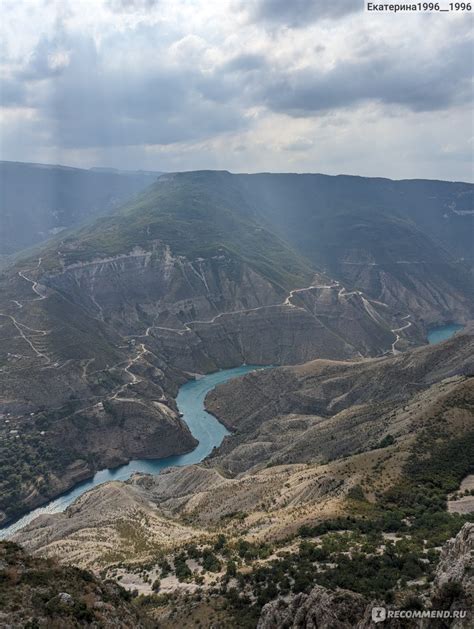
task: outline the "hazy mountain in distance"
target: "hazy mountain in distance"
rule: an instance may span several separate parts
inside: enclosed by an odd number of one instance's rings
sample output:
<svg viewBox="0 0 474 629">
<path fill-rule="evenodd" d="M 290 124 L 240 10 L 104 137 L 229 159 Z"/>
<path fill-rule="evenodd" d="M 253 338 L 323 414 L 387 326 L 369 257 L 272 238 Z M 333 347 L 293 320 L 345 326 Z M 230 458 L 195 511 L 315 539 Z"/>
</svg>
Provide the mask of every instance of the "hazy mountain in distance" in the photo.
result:
<svg viewBox="0 0 474 629">
<path fill-rule="evenodd" d="M 322 221 L 346 221 L 348 230 L 361 219 L 375 218 L 386 219 L 390 217 L 405 220 L 434 242 L 448 251 L 456 258 L 462 258 L 472 264 L 474 260 L 474 253 L 472 245 L 474 234 L 474 185 L 469 183 L 419 179 L 399 180 L 344 175 L 330 176 L 321 174 L 264 173 L 255 175 L 241 175 L 242 183 L 261 214 L 266 216 L 280 230 L 284 230 L 290 240 L 299 244 L 315 261 L 321 258 L 321 245 L 331 246 L 333 242 L 325 243 L 326 231 L 316 232 Z M 372 234 L 367 231 L 366 238 Z M 358 228 L 363 229 L 363 222 Z"/>
<path fill-rule="evenodd" d="M 152 183 L 160 173 L 146 171 L 122 171 L 114 169 L 98 168 L 87 170 L 62 166 L 1 161 L 0 166 L 0 256 L 10 255 L 44 240 L 91 217 L 108 211 L 122 203 Z"/>
<path fill-rule="evenodd" d="M 468 183 L 424 180 L 393 181 L 388 179 L 314 174 L 278 174 L 232 175 L 228 173 L 201 172 L 180 174 L 176 177 L 192 177 L 203 186 L 217 188 L 229 196 L 229 189 L 238 189 L 241 197 L 262 223 L 278 235 L 316 267 L 347 285 L 366 292 L 372 297 L 409 312 L 416 312 L 429 323 L 446 318 L 450 312 L 454 320 L 466 315 L 466 297 L 472 305 L 474 254 L 474 186 Z"/>
</svg>

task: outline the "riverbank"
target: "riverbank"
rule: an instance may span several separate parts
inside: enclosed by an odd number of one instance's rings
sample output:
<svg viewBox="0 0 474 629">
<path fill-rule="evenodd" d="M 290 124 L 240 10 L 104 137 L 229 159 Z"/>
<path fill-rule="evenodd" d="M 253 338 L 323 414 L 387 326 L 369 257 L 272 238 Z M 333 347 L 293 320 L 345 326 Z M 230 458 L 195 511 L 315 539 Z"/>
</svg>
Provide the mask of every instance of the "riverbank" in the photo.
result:
<svg viewBox="0 0 474 629">
<path fill-rule="evenodd" d="M 200 462 L 210 454 L 214 448 L 219 446 L 226 435 L 230 434 L 226 427 L 204 409 L 204 400 L 208 392 L 219 384 L 247 373 L 265 367 L 248 365 L 216 372 L 187 382 L 180 387 L 176 400 L 178 409 L 190 430 L 192 435 L 198 442 L 197 446 L 189 452 L 184 454 L 156 459 L 134 459 L 125 464 L 118 467 L 104 469 L 95 473 L 93 477 L 78 484 L 49 502 L 29 512 L 11 524 L 0 529 L 0 539 L 8 538 L 40 515 L 62 512 L 80 496 L 84 493 L 103 483 L 116 480 L 125 481 L 136 472 L 151 474 L 156 474 L 166 468 L 194 464 Z"/>
</svg>

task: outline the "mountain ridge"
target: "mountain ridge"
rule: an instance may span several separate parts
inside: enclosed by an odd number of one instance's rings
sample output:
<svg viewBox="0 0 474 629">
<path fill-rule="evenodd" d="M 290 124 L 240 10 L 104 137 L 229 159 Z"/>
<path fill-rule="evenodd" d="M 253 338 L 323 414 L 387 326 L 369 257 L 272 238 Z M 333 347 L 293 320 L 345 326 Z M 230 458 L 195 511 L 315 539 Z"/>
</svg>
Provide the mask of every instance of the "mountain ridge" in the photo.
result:
<svg viewBox="0 0 474 629">
<path fill-rule="evenodd" d="M 0 257 L 14 256 L 26 248 L 33 247 L 60 232 L 92 217 L 111 210 L 142 190 L 152 182 L 161 173 L 126 173 L 97 171 L 67 166 L 4 161 L 0 161 Z"/>
</svg>

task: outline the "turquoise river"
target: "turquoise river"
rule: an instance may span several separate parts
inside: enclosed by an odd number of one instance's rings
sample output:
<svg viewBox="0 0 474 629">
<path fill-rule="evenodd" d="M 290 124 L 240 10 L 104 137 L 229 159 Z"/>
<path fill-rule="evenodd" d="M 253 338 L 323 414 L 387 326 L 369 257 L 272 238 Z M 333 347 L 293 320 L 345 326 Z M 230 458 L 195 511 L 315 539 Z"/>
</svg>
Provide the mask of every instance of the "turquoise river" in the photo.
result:
<svg viewBox="0 0 474 629">
<path fill-rule="evenodd" d="M 452 323 L 450 324 L 434 327 L 428 330 L 427 336 L 429 344 L 435 344 L 443 341 L 448 339 L 454 335 L 457 331 L 461 330 L 465 326 L 458 324 Z"/>
<path fill-rule="evenodd" d="M 0 530 L 0 539 L 10 536 L 41 514 L 49 514 L 64 511 L 74 500 L 87 491 L 103 483 L 114 480 L 126 480 L 135 472 L 155 474 L 166 468 L 198 463 L 208 456 L 214 448 L 220 445 L 223 439 L 229 432 L 221 423 L 204 409 L 204 400 L 208 392 L 220 383 L 262 367 L 250 366 L 242 366 L 237 368 L 219 371 L 188 382 L 180 387 L 177 398 L 177 405 L 192 433 L 199 443 L 193 451 L 182 455 L 159 459 L 145 459 L 131 460 L 128 464 L 115 468 L 109 468 L 97 472 L 93 478 L 77 485 L 72 489 L 41 507 L 33 510 L 11 525 Z M 457 324 L 450 324 L 432 328 L 427 334 L 428 342 L 434 344 L 448 339 L 464 326 Z"/>
<path fill-rule="evenodd" d="M 224 437 L 230 433 L 219 421 L 204 409 L 204 400 L 208 392 L 216 386 L 230 379 L 264 367 L 250 366 L 243 366 L 232 369 L 224 370 L 200 377 L 186 383 L 180 387 L 176 401 L 179 410 L 183 415 L 183 419 L 189 427 L 193 435 L 199 442 L 194 450 L 186 454 L 158 459 L 145 459 L 131 460 L 128 464 L 115 468 L 105 469 L 97 472 L 93 478 L 74 486 L 74 488 L 43 506 L 33 510 L 9 526 L 0 530 L 0 539 L 9 537 L 29 523 L 39 515 L 55 513 L 63 511 L 76 499 L 85 492 L 103 483 L 114 480 L 126 480 L 135 472 L 155 474 L 166 468 L 198 463 L 210 454 L 214 447 L 219 446 Z"/>
</svg>

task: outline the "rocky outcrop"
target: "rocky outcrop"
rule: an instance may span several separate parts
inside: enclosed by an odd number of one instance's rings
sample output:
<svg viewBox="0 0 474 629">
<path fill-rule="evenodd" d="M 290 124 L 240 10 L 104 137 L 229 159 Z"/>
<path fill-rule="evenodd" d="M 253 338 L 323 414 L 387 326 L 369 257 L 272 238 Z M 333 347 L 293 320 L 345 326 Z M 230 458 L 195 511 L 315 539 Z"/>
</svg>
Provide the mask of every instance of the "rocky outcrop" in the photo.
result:
<svg viewBox="0 0 474 629">
<path fill-rule="evenodd" d="M 470 615 L 474 607 L 474 523 L 466 523 L 454 539 L 449 540 L 442 549 L 434 580 L 432 597 L 433 601 L 433 607 L 441 609 L 458 610 L 467 610 Z M 463 620 L 454 621 L 450 626 L 454 629 L 460 629 L 471 626 L 472 616 Z"/>
<path fill-rule="evenodd" d="M 347 590 L 340 590 L 330 591 L 321 586 L 316 586 L 307 594 L 300 594 L 286 598 L 281 598 L 266 604 L 263 608 L 256 629 L 361 629 L 370 625 L 360 621 L 364 615 L 367 604 L 367 600 L 362 596 Z"/>
<path fill-rule="evenodd" d="M 332 591 L 318 585 L 307 594 L 302 593 L 279 598 L 266 604 L 263 608 L 256 629 L 367 629 L 379 626 L 372 621 L 372 608 L 380 606 L 389 609 L 398 608 L 374 601 L 369 601 L 361 595 L 348 590 L 337 589 Z M 449 629 L 466 629 L 471 626 L 472 619 L 470 615 L 473 608 L 474 595 L 474 524 L 466 523 L 456 537 L 450 540 L 444 545 L 436 572 L 430 599 L 426 599 L 426 609 L 450 611 L 460 610 L 468 612 L 464 619 L 455 618 L 447 621 L 417 619 L 411 620 L 389 619 L 381 625 L 396 629 L 400 627 L 410 627 L 423 629 L 451 627 Z"/>
<path fill-rule="evenodd" d="M 473 595 L 474 579 L 474 523 L 466 523 L 456 537 L 446 543 L 441 553 L 440 558 L 435 577 L 434 584 L 437 591 L 447 583 L 455 582 L 466 588 L 466 591 L 470 590 L 470 594 Z"/>
</svg>

